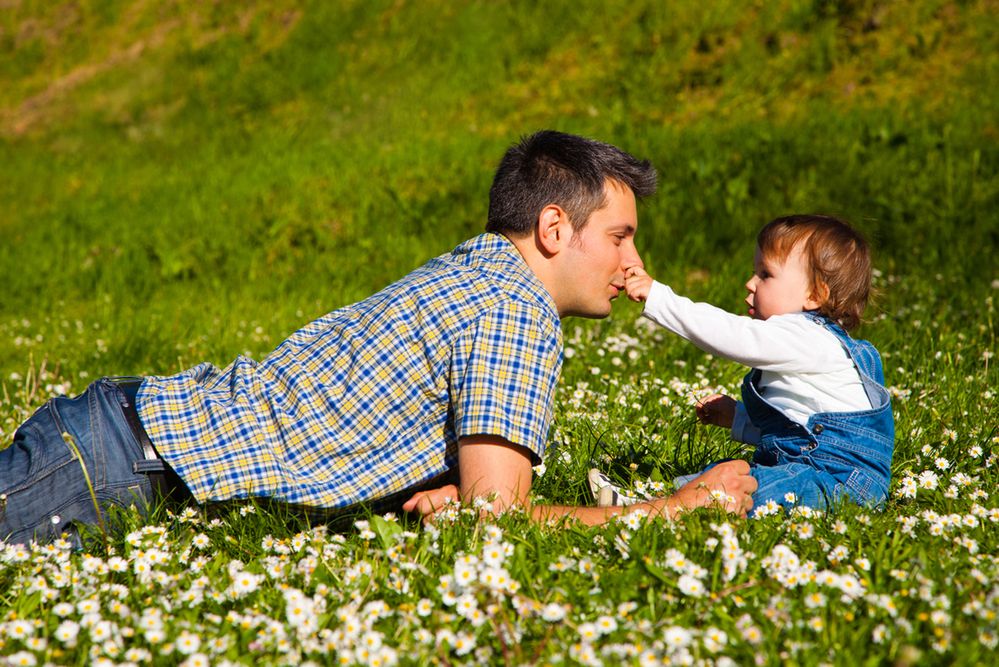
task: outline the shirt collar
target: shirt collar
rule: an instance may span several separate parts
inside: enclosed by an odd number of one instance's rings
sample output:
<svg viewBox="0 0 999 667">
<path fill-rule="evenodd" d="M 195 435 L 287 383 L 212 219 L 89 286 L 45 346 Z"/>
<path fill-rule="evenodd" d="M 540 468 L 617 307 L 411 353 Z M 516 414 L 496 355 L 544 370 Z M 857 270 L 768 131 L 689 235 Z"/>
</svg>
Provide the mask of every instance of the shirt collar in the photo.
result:
<svg viewBox="0 0 999 667">
<path fill-rule="evenodd" d="M 550 314 L 556 322 L 560 324 L 560 318 L 554 300 L 541 281 L 528 265 L 513 242 L 502 234 L 487 232 L 469 239 L 451 251 L 454 256 L 467 254 L 488 257 L 495 266 L 494 271 L 511 291 L 518 292 L 528 301 L 536 303 Z"/>
</svg>

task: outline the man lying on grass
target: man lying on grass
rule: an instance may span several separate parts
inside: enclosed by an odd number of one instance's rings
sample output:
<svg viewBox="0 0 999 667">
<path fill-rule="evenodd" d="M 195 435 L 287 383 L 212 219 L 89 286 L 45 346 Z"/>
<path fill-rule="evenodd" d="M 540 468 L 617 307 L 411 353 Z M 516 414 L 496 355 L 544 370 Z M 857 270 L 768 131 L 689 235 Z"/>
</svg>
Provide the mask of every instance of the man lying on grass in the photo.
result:
<svg viewBox="0 0 999 667">
<path fill-rule="evenodd" d="M 17 430 L 13 444 L 0 453 L 0 538 L 12 542 L 50 539 L 81 524 L 98 523 L 110 506 L 149 505 L 161 496 L 191 495 L 198 504 L 260 497 L 306 508 L 334 510 L 362 503 L 410 498 L 405 507 L 427 514 L 433 511 L 433 497 L 416 492 L 457 483 L 462 498 L 492 496 L 495 510 L 519 503 L 539 520 L 568 516 L 592 524 L 637 509 L 671 518 L 678 510 L 720 501 L 728 511 L 746 513 L 756 484 L 743 461 L 718 466 L 677 494 L 624 508 L 570 507 L 530 504 L 532 466 L 543 457 L 562 357 L 561 317 L 606 317 L 625 282 L 626 269 L 643 266 L 633 242 L 637 226 L 636 199 L 655 192 L 655 169 L 612 146 L 566 134 L 544 130 L 508 149 L 493 179 L 486 230 L 367 299 L 327 314 L 296 332 L 259 363 L 241 356 L 222 371 L 207 362 L 172 377 L 99 379 L 77 398 L 53 398 Z"/>
</svg>

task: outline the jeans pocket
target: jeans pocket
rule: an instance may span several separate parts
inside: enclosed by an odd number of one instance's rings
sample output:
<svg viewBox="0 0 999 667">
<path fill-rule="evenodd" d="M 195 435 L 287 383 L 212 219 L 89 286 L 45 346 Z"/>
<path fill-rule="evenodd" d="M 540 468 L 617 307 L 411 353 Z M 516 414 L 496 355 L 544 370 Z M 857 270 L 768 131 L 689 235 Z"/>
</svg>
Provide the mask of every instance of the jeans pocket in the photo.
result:
<svg viewBox="0 0 999 667">
<path fill-rule="evenodd" d="M 63 438 L 64 427 L 50 401 L 35 412 L 32 416 L 16 430 L 12 444 L 3 453 L 2 462 L 3 472 L 0 476 L 0 490 L 11 491 L 22 488 L 36 478 L 49 474 L 53 470 L 71 462 L 75 457 Z"/>
<path fill-rule="evenodd" d="M 844 484 L 847 494 L 858 504 L 872 504 L 879 503 L 885 500 L 886 492 L 873 476 L 863 470 L 855 469 L 850 473 Z"/>
</svg>

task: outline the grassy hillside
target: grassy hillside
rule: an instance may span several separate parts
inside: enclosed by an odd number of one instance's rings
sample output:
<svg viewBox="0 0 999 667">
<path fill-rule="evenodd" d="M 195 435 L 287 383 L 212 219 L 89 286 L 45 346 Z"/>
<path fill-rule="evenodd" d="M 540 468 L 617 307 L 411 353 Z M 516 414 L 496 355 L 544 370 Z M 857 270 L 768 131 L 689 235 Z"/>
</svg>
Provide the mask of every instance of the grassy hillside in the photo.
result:
<svg viewBox="0 0 999 667">
<path fill-rule="evenodd" d="M 662 173 L 662 193 L 644 209 L 640 242 L 654 268 L 694 264 L 724 278 L 725 293 L 745 268 L 751 235 L 766 219 L 792 210 L 832 210 L 859 222 L 878 244 L 880 267 L 893 271 L 975 272 L 962 256 L 964 249 L 996 246 L 996 164 L 996 12 L 992 2 L 564 3 L 420 2 L 234 3 L 112 2 L 12 3 L 0 16 L 0 278 L 0 309 L 10 321 L 31 320 L 29 335 L 51 337 L 59 328 L 52 315 L 102 326 L 111 358 L 69 364 L 134 371 L 175 369 L 174 343 L 211 335 L 182 360 L 230 355 L 242 344 L 218 321 L 253 320 L 278 337 L 307 317 L 368 293 L 481 228 L 491 171 L 505 147 L 523 133 L 550 126 L 615 142 L 653 160 Z M 24 361 L 7 349 L 0 362 L 8 372 Z"/>
</svg>

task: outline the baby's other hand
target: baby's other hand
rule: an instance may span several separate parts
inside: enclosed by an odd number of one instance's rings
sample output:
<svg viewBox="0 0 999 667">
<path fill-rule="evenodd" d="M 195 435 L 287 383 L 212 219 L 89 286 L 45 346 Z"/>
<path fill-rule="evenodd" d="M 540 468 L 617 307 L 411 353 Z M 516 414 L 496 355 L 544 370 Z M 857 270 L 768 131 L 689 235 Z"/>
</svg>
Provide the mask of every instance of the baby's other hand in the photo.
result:
<svg viewBox="0 0 999 667">
<path fill-rule="evenodd" d="M 737 402 L 731 397 L 719 394 L 714 394 L 701 401 L 696 405 L 696 415 L 702 423 L 731 428 L 733 424 Z"/>
<path fill-rule="evenodd" d="M 651 277 L 643 268 L 636 266 L 631 266 L 625 272 L 625 287 L 628 297 L 635 302 L 644 302 L 648 297 L 653 281 Z"/>
</svg>

